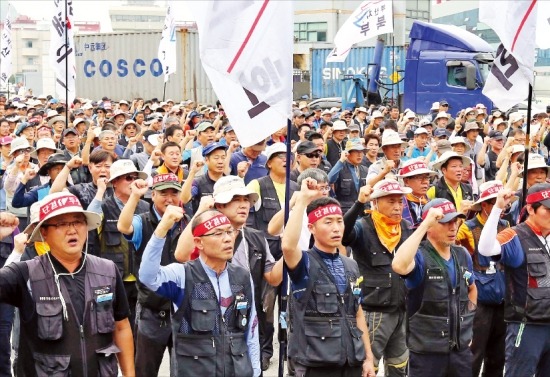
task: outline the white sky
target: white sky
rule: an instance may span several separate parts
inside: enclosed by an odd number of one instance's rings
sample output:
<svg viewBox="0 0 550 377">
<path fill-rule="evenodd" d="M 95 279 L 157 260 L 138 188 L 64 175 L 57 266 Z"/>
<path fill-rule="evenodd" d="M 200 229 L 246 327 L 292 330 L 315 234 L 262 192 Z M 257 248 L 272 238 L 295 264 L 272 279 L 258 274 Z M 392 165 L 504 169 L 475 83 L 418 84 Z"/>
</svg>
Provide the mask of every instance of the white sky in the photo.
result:
<svg viewBox="0 0 550 377">
<path fill-rule="evenodd" d="M 111 31 L 108 11 L 111 6 L 123 5 L 124 1 L 108 0 L 73 0 L 74 21 L 99 21 L 101 24 L 101 32 Z M 49 14 L 49 9 L 51 0 L 12 0 L 11 5 L 16 9 L 18 13 L 29 16 L 32 19 L 39 20 L 48 18 Z M 173 0 L 173 6 L 177 15 L 176 19 L 179 21 L 193 21 L 194 19 L 189 8 L 190 1 L 178 0 Z M 164 5 L 165 1 L 150 1 L 159 5 Z M 6 2 L 6 0 L 0 0 L 2 2 Z"/>
</svg>

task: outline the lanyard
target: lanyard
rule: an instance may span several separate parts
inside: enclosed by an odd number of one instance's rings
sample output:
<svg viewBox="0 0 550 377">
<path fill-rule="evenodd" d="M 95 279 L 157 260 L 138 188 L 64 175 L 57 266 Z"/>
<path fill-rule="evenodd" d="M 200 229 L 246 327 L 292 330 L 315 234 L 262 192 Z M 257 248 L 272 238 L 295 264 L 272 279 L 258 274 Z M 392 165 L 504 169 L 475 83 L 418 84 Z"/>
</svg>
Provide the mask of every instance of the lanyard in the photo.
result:
<svg viewBox="0 0 550 377">
<path fill-rule="evenodd" d="M 241 230 L 242 237 L 242 241 L 245 257 L 246 258 L 245 263 L 247 270 L 250 271 L 249 252 L 248 244 L 245 237 L 244 227 L 242 227 Z"/>
</svg>

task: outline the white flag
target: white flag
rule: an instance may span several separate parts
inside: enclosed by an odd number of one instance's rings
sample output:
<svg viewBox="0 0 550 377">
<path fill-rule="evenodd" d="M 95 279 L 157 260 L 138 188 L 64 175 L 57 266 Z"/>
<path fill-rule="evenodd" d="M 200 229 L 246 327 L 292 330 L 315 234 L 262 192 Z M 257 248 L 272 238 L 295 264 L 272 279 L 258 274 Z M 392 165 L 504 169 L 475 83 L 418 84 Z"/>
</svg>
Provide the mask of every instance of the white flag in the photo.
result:
<svg viewBox="0 0 550 377">
<path fill-rule="evenodd" d="M 50 62 L 56 75 L 56 92 L 59 97 L 64 99 L 67 94 L 68 105 L 74 100 L 76 90 L 75 81 L 76 77 L 75 56 L 74 33 L 72 27 L 73 11 L 72 4 L 72 0 L 62 0 L 60 1 L 53 1 L 52 13 L 50 31 L 51 29 L 50 52 Z M 65 11 L 67 8 L 67 15 Z"/>
<path fill-rule="evenodd" d="M 376 1 L 368 0 L 364 0 L 361 4 L 352 14 L 338 31 L 334 39 L 335 47 L 327 57 L 326 62 L 344 62 L 354 44 L 382 34 L 393 32 L 393 17 L 392 0 L 380 0 Z"/>
<path fill-rule="evenodd" d="M 491 71 L 484 86 L 483 93 L 493 101 L 499 109 L 505 111 L 528 97 L 529 84 L 533 85 L 533 76 L 535 57 L 535 40 L 537 20 L 537 0 L 527 1 L 480 1 L 480 20 L 492 28 L 501 40 Z"/>
<path fill-rule="evenodd" d="M 12 42 L 10 13 L 10 5 L 8 5 L 7 13 L 2 34 L 0 38 L 0 81 L 3 85 L 7 85 L 10 77 L 12 73 L 12 51 L 13 47 Z"/>
<path fill-rule="evenodd" d="M 158 51 L 158 59 L 161 61 L 164 73 L 164 81 L 167 82 L 169 75 L 176 73 L 176 37 L 175 20 L 173 12 L 173 5 L 171 0 L 166 3 L 168 3 L 167 12 Z"/>
<path fill-rule="evenodd" d="M 285 126 L 291 110 L 293 69 L 293 10 L 291 1 L 260 0 L 220 1 L 209 0 L 194 3 L 199 35 L 200 56 L 203 66 L 241 144 L 246 147 L 255 144 Z"/>
</svg>

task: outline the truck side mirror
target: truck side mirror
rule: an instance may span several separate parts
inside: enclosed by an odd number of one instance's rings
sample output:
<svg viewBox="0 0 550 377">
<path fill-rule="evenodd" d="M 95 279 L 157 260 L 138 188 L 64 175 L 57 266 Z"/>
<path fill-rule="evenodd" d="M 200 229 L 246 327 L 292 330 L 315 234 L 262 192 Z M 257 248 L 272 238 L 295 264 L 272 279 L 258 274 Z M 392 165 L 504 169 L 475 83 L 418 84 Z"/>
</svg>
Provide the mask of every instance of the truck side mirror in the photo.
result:
<svg viewBox="0 0 550 377">
<path fill-rule="evenodd" d="M 477 87 L 477 82 L 476 77 L 477 73 L 476 66 L 472 64 L 467 64 L 466 67 L 466 86 L 467 90 L 475 90 Z"/>
</svg>

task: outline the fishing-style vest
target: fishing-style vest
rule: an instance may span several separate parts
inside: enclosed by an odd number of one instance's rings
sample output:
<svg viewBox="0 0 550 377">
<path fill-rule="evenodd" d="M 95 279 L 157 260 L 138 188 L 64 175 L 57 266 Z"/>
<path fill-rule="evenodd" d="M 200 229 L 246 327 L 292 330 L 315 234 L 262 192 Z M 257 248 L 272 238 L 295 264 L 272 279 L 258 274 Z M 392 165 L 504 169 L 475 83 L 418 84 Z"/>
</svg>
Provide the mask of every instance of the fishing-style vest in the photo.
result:
<svg viewBox="0 0 550 377">
<path fill-rule="evenodd" d="M 361 220 L 361 224 L 363 233 L 363 239 L 367 244 L 360 250 L 354 251 L 354 258 L 364 279 L 361 287 L 363 296 L 362 306 L 366 312 L 393 312 L 397 310 L 405 311 L 405 297 L 406 291 L 403 279 L 397 274 L 393 270 L 391 266 L 395 253 L 401 244 L 409 237 L 412 232 L 409 228 L 409 224 L 405 220 L 401 220 L 401 238 L 392 254 L 383 246 L 379 239 L 371 216 L 367 215 Z"/>
<path fill-rule="evenodd" d="M 114 344 L 113 335 L 115 324 L 113 308 L 116 291 L 116 268 L 111 261 L 87 255 L 85 270 L 85 297 L 84 320 L 81 324 L 72 303 L 70 294 L 62 279 L 59 279 L 62 294 L 65 300 L 68 314 L 68 322 L 63 318 L 63 309 L 56 284 L 53 269 L 46 253 L 29 261 L 21 262 L 27 264 L 29 275 L 28 284 L 35 302 L 35 314 L 28 323 L 22 321 L 21 328 L 18 370 L 25 376 L 103 376 L 108 377 L 117 376 L 118 366 L 116 355 L 121 350 Z"/>
<path fill-rule="evenodd" d="M 170 312 L 171 305 L 169 300 L 153 292 L 138 280 L 137 284 L 138 290 L 138 300 L 139 304 L 154 311 L 161 311 Z M 149 212 L 140 214 L 143 227 L 142 232 L 142 241 L 140 246 L 135 255 L 136 259 L 136 272 L 139 272 L 139 268 L 142 259 L 143 253 L 159 222 L 151 204 Z M 161 266 L 165 266 L 171 263 L 177 262 L 174 255 L 178 240 L 181 233 L 189 221 L 188 217 L 185 215 L 183 219 L 167 234 L 161 256 Z"/>
<path fill-rule="evenodd" d="M 506 289 L 505 310 L 505 320 L 511 322 L 519 322 L 523 321 L 527 323 L 542 324 L 550 324 L 550 286 L 547 282 L 550 274 L 550 257 L 545 246 L 529 226 L 525 222 L 513 227 L 518 237 L 525 256 L 524 261 L 519 267 L 515 268 L 505 266 Z"/>
<path fill-rule="evenodd" d="M 185 264 L 185 295 L 182 305 L 172 316 L 172 330 L 175 353 L 175 369 L 178 376 L 201 377 L 205 376 L 214 377 L 253 377 L 253 368 L 248 352 L 246 338 L 251 317 L 253 294 L 248 271 L 240 267 L 228 263 L 226 272 L 228 276 L 232 294 L 231 301 L 224 314 L 222 314 L 219 301 L 214 288 L 200 261 L 196 259 Z"/>
<path fill-rule="evenodd" d="M 478 293 L 478 302 L 488 305 L 500 304 L 504 302 L 505 282 L 504 269 L 501 264 L 493 262 L 493 267 L 490 269 L 492 258 L 481 255 L 478 249 L 479 241 L 483 227 L 477 216 L 465 222 L 473 236 L 475 248 L 471 251 L 471 246 L 467 240 L 461 243 L 469 252 L 472 257 L 475 278 L 475 282 Z M 508 223 L 504 220 L 499 220 L 498 227 L 498 233 L 508 227 Z"/>
<path fill-rule="evenodd" d="M 263 231 L 265 237 L 268 241 L 271 253 L 277 261 L 282 256 L 281 241 L 280 236 L 272 236 L 267 231 L 269 222 L 281 209 L 280 202 L 271 177 L 266 176 L 258 179 L 258 182 L 260 187 L 261 207 L 254 215 L 255 224 L 254 228 Z M 289 181 L 290 187 L 290 198 L 295 191 L 300 191 L 297 183 L 293 181 Z"/>
<path fill-rule="evenodd" d="M 359 309 L 360 291 L 354 284 L 360 275 L 357 263 L 350 258 L 340 255 L 343 263 L 348 284 L 343 295 L 340 294 L 332 276 L 318 252 L 312 249 L 307 252 L 309 257 L 309 279 L 304 293 L 297 299 L 293 293 L 289 295 L 290 305 L 288 353 L 296 363 L 311 367 L 332 366 L 342 366 L 347 363 L 352 366 L 361 365 L 365 358 L 365 350 L 362 338 L 363 332 L 357 327 L 356 314 Z"/>
<path fill-rule="evenodd" d="M 202 175 L 195 178 L 196 185 L 199 187 L 200 194 L 192 198 L 192 203 L 193 213 L 197 213 L 199 207 L 200 201 L 203 196 L 211 196 L 214 191 L 214 185 L 217 181 L 213 181 L 209 176 L 207 171 L 206 173 Z"/>
<path fill-rule="evenodd" d="M 357 199 L 359 190 L 356 188 L 350 168 L 351 164 L 345 161 L 343 168 L 340 170 L 338 178 L 334 185 L 335 198 L 338 200 L 344 214 L 352 207 Z M 359 188 L 366 184 L 366 178 L 368 174 L 368 170 L 363 164 L 358 165 L 359 171 Z"/>
<path fill-rule="evenodd" d="M 244 231 L 247 244 L 248 254 L 248 259 L 251 277 L 254 284 L 254 298 L 257 312 L 263 311 L 262 289 L 265 270 L 264 268 L 267 255 L 265 239 L 263 232 L 250 228 L 245 227 Z M 238 246 L 240 245 L 235 245 L 235 250 Z"/>
<path fill-rule="evenodd" d="M 448 186 L 445 181 L 444 177 L 441 177 L 435 185 L 435 198 L 443 198 L 448 200 L 456 206 L 458 205 L 455 202 L 454 198 Z M 470 184 L 465 184 L 461 182 L 460 184 L 462 195 L 462 200 L 475 200 L 473 194 L 472 188 Z"/>
<path fill-rule="evenodd" d="M 438 260 L 439 256 L 434 255 L 437 251 L 427 249 L 433 247 L 423 242 L 418 252 L 422 253 L 424 260 L 424 279 L 420 285 L 408 292 L 409 304 L 407 309 L 408 319 L 408 330 L 407 337 L 409 350 L 419 353 L 448 353 L 453 350 L 463 350 L 469 347 L 472 337 L 473 328 L 474 310 L 473 304 L 469 302 L 467 281 L 468 273 L 468 264 L 467 251 L 460 246 L 451 246 L 451 252 L 455 266 L 457 286 L 453 287 L 448 271 L 443 262 Z M 412 306 L 411 302 L 421 302 L 420 307 L 415 311 Z"/>
<path fill-rule="evenodd" d="M 123 278 L 127 278 L 131 274 L 137 273 L 134 261 L 134 251 L 133 244 L 126 239 L 122 233 L 118 231 L 117 224 L 120 217 L 121 211 L 116 201 L 114 195 L 106 198 L 102 205 L 103 217 L 101 229 L 101 233 L 99 233 L 99 250 L 98 255 L 103 258 L 108 259 L 114 262 Z M 140 200 L 137 205 L 135 212 L 137 214 L 145 213 L 149 210 L 149 206 L 147 202 Z"/>
</svg>

